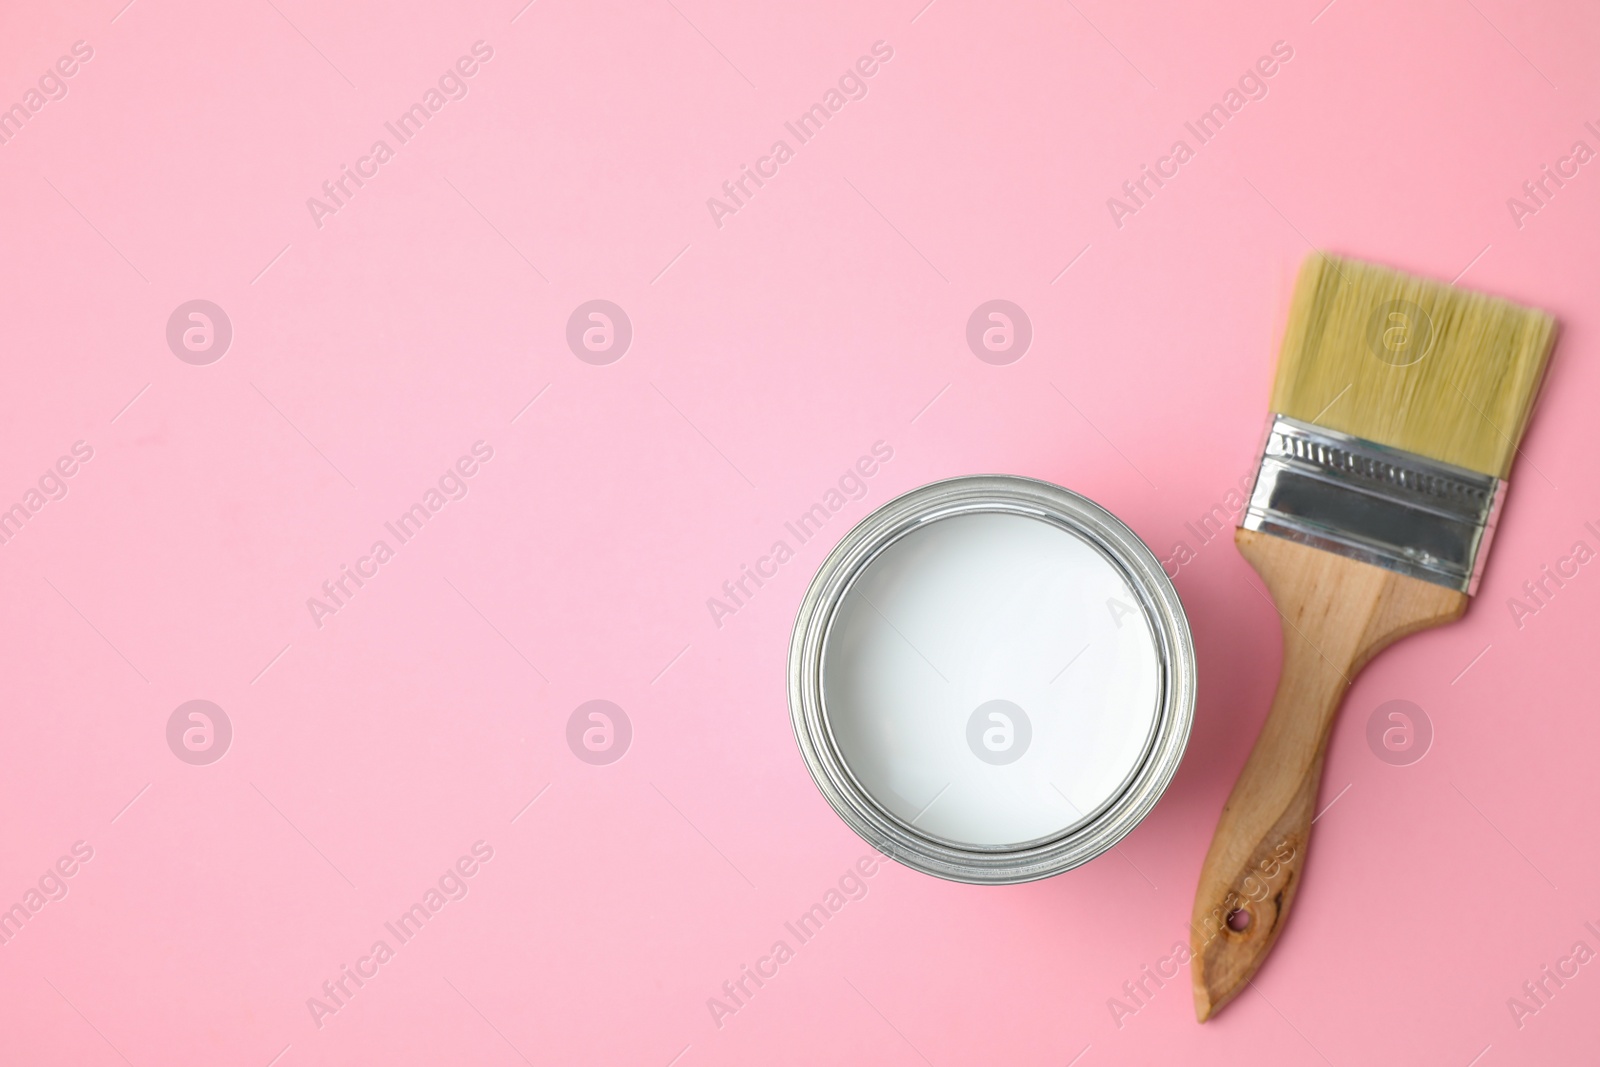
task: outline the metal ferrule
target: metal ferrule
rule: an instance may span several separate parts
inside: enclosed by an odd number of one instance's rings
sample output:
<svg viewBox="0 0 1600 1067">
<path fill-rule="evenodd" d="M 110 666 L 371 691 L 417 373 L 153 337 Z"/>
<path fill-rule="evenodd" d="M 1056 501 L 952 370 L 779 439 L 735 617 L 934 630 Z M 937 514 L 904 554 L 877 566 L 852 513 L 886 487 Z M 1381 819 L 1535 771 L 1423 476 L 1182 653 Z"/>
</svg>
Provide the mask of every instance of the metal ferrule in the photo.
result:
<svg viewBox="0 0 1600 1067">
<path fill-rule="evenodd" d="M 1241 524 L 1243 529 L 1268 533 L 1470 594 L 1475 593 L 1505 493 L 1504 480 L 1277 414 L 1270 418 L 1257 479 Z"/>
</svg>

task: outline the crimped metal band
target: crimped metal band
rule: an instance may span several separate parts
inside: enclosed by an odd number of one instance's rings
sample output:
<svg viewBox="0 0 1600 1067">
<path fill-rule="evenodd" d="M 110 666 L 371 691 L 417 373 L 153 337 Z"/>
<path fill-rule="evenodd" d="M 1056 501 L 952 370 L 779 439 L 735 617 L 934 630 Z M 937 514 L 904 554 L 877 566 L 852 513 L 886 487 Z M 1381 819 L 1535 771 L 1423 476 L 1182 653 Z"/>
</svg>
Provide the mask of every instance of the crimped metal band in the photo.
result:
<svg viewBox="0 0 1600 1067">
<path fill-rule="evenodd" d="M 1270 419 L 1258 475 L 1241 527 L 1269 533 L 1470 594 L 1475 593 L 1507 485 L 1500 479 L 1274 413 Z"/>
</svg>

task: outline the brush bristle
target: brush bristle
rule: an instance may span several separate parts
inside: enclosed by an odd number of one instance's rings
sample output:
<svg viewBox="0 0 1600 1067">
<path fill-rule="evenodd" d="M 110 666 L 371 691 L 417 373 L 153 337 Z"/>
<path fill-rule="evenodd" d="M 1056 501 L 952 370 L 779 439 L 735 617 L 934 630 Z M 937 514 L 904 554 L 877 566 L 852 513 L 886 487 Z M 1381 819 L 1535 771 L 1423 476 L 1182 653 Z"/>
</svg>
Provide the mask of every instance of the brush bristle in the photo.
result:
<svg viewBox="0 0 1600 1067">
<path fill-rule="evenodd" d="M 1272 411 L 1444 462 L 1504 478 L 1514 459 L 1554 340 L 1555 320 L 1544 312 L 1359 261 L 1314 254 L 1304 264 L 1294 294 L 1272 395 Z"/>
</svg>

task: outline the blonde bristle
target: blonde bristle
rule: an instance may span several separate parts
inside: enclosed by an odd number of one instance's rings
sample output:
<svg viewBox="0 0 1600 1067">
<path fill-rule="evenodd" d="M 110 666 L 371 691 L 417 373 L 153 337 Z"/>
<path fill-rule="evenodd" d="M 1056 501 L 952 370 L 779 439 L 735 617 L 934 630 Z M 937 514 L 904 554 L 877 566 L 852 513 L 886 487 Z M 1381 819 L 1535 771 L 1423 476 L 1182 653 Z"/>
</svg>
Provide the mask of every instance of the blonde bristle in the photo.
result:
<svg viewBox="0 0 1600 1067">
<path fill-rule="evenodd" d="M 1555 320 L 1544 312 L 1359 261 L 1313 254 L 1302 268 L 1291 305 L 1272 396 L 1272 411 L 1444 462 L 1505 478 L 1527 422 L 1555 335 Z"/>
</svg>

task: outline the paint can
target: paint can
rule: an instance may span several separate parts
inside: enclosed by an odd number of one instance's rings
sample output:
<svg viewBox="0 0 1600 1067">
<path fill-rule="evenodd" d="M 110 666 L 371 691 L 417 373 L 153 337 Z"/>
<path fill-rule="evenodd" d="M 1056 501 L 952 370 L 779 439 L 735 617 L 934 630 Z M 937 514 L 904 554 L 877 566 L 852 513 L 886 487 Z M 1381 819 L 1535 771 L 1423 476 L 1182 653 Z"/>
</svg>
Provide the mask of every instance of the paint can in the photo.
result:
<svg viewBox="0 0 1600 1067">
<path fill-rule="evenodd" d="M 826 557 L 801 603 L 789 650 L 789 700 L 793 726 L 804 761 L 823 795 L 843 820 L 872 847 L 912 868 L 950 880 L 984 884 L 1019 883 L 1067 871 L 1112 848 L 1151 810 L 1177 770 L 1190 732 L 1197 683 L 1191 634 L 1179 598 L 1156 557 L 1127 526 L 1090 500 L 1052 483 L 1010 476 L 971 476 L 928 484 L 888 502 L 859 522 Z"/>
</svg>

